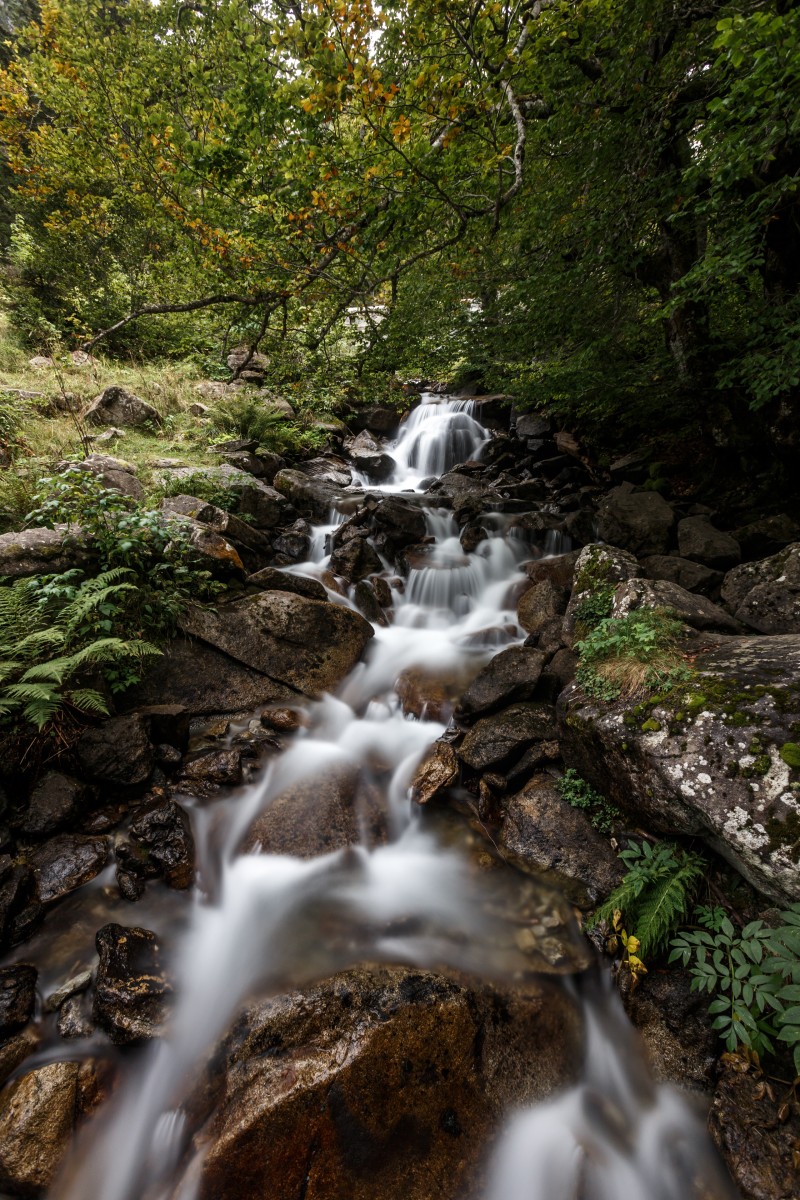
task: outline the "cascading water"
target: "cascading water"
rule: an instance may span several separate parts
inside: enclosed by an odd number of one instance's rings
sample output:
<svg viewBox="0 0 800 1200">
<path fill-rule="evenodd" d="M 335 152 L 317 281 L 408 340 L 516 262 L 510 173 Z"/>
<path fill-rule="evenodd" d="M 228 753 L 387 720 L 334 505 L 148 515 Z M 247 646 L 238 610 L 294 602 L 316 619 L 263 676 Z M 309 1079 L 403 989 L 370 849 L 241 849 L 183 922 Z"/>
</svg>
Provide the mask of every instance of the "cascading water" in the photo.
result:
<svg viewBox="0 0 800 1200">
<path fill-rule="evenodd" d="M 198 1066 L 212 1050 L 249 994 L 277 994 L 361 962 L 402 963 L 468 972 L 476 978 L 518 980 L 549 954 L 545 943 L 530 956 L 522 956 L 491 880 L 476 876 L 458 845 L 444 846 L 434 829 L 411 810 L 408 793 L 413 770 L 428 746 L 445 731 L 442 723 L 405 718 L 393 684 L 407 668 L 475 673 L 502 643 L 521 640 L 514 609 L 514 588 L 523 578 L 518 565 L 530 552 L 523 540 L 507 536 L 507 519 L 500 514 L 484 522 L 487 536 L 472 553 L 464 553 L 451 514 L 433 506 L 426 513 L 431 543 L 411 566 L 404 593 L 396 589 L 394 623 L 376 629 L 371 651 L 339 691 L 311 706 L 309 726 L 235 802 L 223 800 L 194 813 L 201 877 L 190 923 L 175 953 L 176 1002 L 168 1035 L 129 1070 L 117 1097 L 86 1131 L 51 1196 L 63 1200 L 189 1200 L 197 1194 L 203 1149 L 190 1150 L 190 1127 L 185 1106 Z M 495 1154 L 487 1200 L 685 1200 L 699 1177 L 717 1200 L 729 1193 L 714 1167 L 700 1126 L 677 1094 L 648 1080 L 625 1019 L 607 999 L 583 999 L 587 1064 L 580 1084 L 545 1105 L 512 1116 Z M 246 831 L 290 786 L 344 768 L 367 774 L 380 785 L 392 835 L 388 845 L 354 848 L 307 861 L 273 854 L 239 852 Z M 464 402 L 436 397 L 416 408 L 393 449 L 397 470 L 389 490 L 416 489 L 420 481 L 478 453 L 487 436 Z M 552 898 L 554 938 L 585 961 L 586 949 L 558 896 Z M 325 543 L 338 521 L 336 513 L 316 533 L 310 573 L 321 574 L 327 561 Z"/>
</svg>

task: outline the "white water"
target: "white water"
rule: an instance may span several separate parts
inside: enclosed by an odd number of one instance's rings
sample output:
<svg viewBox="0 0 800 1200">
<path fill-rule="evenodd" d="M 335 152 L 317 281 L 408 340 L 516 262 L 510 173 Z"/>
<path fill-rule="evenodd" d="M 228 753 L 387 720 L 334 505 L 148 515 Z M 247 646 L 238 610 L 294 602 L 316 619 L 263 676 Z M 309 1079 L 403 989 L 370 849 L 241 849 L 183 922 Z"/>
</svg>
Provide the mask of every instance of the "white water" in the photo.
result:
<svg viewBox="0 0 800 1200">
<path fill-rule="evenodd" d="M 168 1037 L 144 1055 L 106 1111 L 90 1125 L 51 1196 L 66 1200 L 160 1200 L 194 1197 L 202 1154 L 181 1170 L 190 1134 L 182 1107 L 197 1071 L 249 995 L 281 992 L 367 960 L 454 969 L 489 979 L 518 978 L 526 968 L 486 889 L 461 850 L 444 846 L 411 809 L 407 793 L 415 766 L 443 726 L 404 718 L 393 686 L 400 672 L 415 666 L 439 673 L 476 671 L 500 645 L 522 638 L 512 599 L 521 559 L 530 553 L 519 538 L 505 538 L 502 516 L 487 522 L 488 537 L 471 556 L 463 553 L 449 512 L 429 511 L 428 530 L 436 540 L 425 565 L 411 571 L 404 593 L 395 592 L 395 623 L 377 631 L 366 661 L 353 671 L 339 693 L 312 706 L 310 727 L 267 769 L 258 784 L 202 813 L 196 827 L 201 877 L 190 927 L 173 963 L 178 995 Z M 686 1200 L 688 1178 L 709 1171 L 701 1128 L 676 1094 L 647 1080 L 624 1018 L 606 1002 L 586 1001 L 587 1061 L 583 1083 L 547 1104 L 511 1117 L 495 1161 L 489 1200 L 633 1200 Z M 343 764 L 381 782 L 393 840 L 387 846 L 355 848 L 308 861 L 277 855 L 239 853 L 240 842 L 256 816 L 296 782 L 321 777 Z M 399 470 L 390 490 L 416 487 L 421 479 L 477 452 L 487 437 L 460 402 L 438 400 L 416 409 L 393 451 Z M 316 573 L 325 565 L 325 536 L 336 524 L 335 516 L 314 538 Z"/>
</svg>

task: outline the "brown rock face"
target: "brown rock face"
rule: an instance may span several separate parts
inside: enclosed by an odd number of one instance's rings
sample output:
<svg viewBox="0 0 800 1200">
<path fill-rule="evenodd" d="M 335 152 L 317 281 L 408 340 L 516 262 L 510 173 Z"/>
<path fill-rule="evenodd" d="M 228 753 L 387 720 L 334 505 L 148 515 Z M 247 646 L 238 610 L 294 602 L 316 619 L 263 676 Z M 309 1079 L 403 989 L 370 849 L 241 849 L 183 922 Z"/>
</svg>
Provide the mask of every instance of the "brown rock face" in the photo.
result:
<svg viewBox="0 0 800 1200">
<path fill-rule="evenodd" d="M 171 990 L 160 969 L 158 944 L 154 933 L 146 929 L 109 924 L 97 931 L 96 942 L 99 958 L 92 1015 L 95 1022 L 103 1027 L 114 1044 L 125 1045 L 158 1036 L 166 1013 L 167 999 Z"/>
<path fill-rule="evenodd" d="M 365 618 L 342 606 L 308 599 L 291 593 L 271 591 L 220 607 L 218 611 L 195 609 L 182 621 L 185 632 L 200 638 L 249 667 L 309 696 L 334 688 L 358 661 L 374 631 Z"/>
<path fill-rule="evenodd" d="M 0 1187 L 16 1196 L 37 1196 L 49 1186 L 70 1143 L 75 1119 L 80 1065 L 75 1062 L 55 1062 L 30 1072 L 11 1084 L 0 1101 Z"/>
<path fill-rule="evenodd" d="M 200 1184 L 199 1200 L 237 1200 L 265 1195 L 323 1200 L 412 1200 L 471 1196 L 471 1183 L 502 1104 L 534 1099 L 571 1077 L 576 1066 L 566 1046 L 577 1044 L 572 1007 L 558 988 L 544 983 L 525 998 L 486 991 L 475 992 L 427 972 L 395 968 L 376 971 L 359 970 L 342 974 L 314 988 L 258 1006 L 245 1014 L 229 1042 L 222 1101 Z"/>
<path fill-rule="evenodd" d="M 437 742 L 417 769 L 412 784 L 412 797 L 416 803 L 426 804 L 439 795 L 456 782 L 459 777 L 460 771 L 455 749 L 447 742 Z"/>
</svg>

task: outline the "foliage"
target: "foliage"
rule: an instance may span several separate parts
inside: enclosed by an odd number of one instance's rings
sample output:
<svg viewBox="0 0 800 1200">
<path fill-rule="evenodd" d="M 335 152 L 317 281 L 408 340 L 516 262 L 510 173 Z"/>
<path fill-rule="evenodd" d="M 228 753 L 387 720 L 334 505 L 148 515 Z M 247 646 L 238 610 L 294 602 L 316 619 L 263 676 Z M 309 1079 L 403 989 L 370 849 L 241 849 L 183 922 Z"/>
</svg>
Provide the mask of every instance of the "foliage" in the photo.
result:
<svg viewBox="0 0 800 1200">
<path fill-rule="evenodd" d="M 669 690 L 679 681 L 688 678 L 688 670 L 676 644 L 684 631 L 681 622 L 668 610 L 661 608 L 640 608 L 618 618 L 607 617 L 597 622 L 575 646 L 579 656 L 576 678 L 587 694 L 596 699 L 606 701 L 648 690 Z"/>
<path fill-rule="evenodd" d="M 679 961 L 691 970 L 692 988 L 715 996 L 708 1009 L 714 1017 L 713 1026 L 731 1052 L 743 1046 L 760 1056 L 775 1053 L 775 1041 L 783 1042 L 792 1050 L 795 1073 L 800 1077 L 800 904 L 793 904 L 788 910 L 781 912 L 782 924 L 773 928 L 758 920 L 749 923 L 739 933 L 721 908 L 698 907 L 698 921 L 705 929 L 684 931 L 672 941 L 671 962 Z"/>
<path fill-rule="evenodd" d="M 61 576 L 36 577 L 0 587 L 0 720 L 23 719 L 34 724 L 40 731 L 69 709 L 92 716 L 109 711 L 104 696 L 87 682 L 99 673 L 115 691 L 138 679 L 141 663 L 161 652 L 146 640 L 114 636 L 113 631 L 135 588 L 130 571 L 118 567 L 86 581 L 77 570 Z"/>
<path fill-rule="evenodd" d="M 616 805 L 598 792 L 572 768 L 568 768 L 558 781 L 557 786 L 561 796 L 572 806 L 586 812 L 593 827 L 600 833 L 611 834 L 614 823 L 620 818 L 620 813 Z"/>
<path fill-rule="evenodd" d="M 673 843 L 660 841 L 655 847 L 644 841 L 630 844 L 619 856 L 627 869 L 623 880 L 594 914 L 592 922 L 605 921 L 610 925 L 619 924 L 618 913 L 637 938 L 643 958 L 653 957 L 665 949 L 670 936 L 685 919 L 707 866 L 706 860 L 699 854 L 685 850 Z"/>
<path fill-rule="evenodd" d="M 82 541 L 87 539 L 97 556 L 102 573 L 118 566 L 130 570 L 137 587 L 136 605 L 130 614 L 133 628 L 141 635 L 159 640 L 173 633 L 183 609 L 192 601 L 212 597 L 219 588 L 206 571 L 180 523 L 166 518 L 160 512 L 144 509 L 120 493 L 106 488 L 98 477 L 88 470 L 73 467 L 62 475 L 42 480 L 37 496 L 37 507 L 27 517 L 31 524 L 52 527 L 63 524 L 80 528 Z"/>
<path fill-rule="evenodd" d="M 4 451 L 11 458 L 24 444 L 24 440 L 21 434 L 21 428 L 25 412 L 28 407 L 28 403 L 19 397 L 0 390 L 0 451 Z"/>
<path fill-rule="evenodd" d="M 576 627 L 581 633 L 586 633 L 611 615 L 614 592 L 614 585 L 607 585 L 598 587 L 582 598 L 576 606 L 574 615 Z"/>
<path fill-rule="evenodd" d="M 305 451 L 318 449 L 324 444 L 326 437 L 324 431 L 312 427 L 304 428 L 275 407 L 271 407 L 262 395 L 246 394 L 226 397 L 215 404 L 210 414 L 210 423 L 212 428 L 233 439 L 254 440 L 264 447 L 280 454 L 299 454 Z"/>
</svg>

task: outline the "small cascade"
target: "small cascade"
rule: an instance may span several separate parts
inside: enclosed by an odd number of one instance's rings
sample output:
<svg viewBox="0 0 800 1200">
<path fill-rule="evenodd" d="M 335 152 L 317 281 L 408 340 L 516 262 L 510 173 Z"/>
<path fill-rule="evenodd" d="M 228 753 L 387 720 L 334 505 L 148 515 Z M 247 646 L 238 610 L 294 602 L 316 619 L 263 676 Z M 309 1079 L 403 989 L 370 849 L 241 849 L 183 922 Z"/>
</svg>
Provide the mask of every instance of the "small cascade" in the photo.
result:
<svg viewBox="0 0 800 1200">
<path fill-rule="evenodd" d="M 473 402 L 468 399 L 457 399 L 424 393 L 418 407 L 413 410 L 391 451 L 397 465 L 392 481 L 392 487 L 417 487 L 421 481 L 443 474 L 458 464 L 478 457 L 488 438 L 487 432 L 472 415 Z"/>
</svg>

